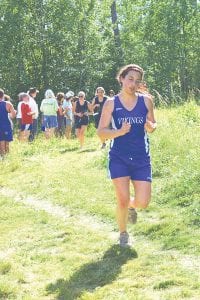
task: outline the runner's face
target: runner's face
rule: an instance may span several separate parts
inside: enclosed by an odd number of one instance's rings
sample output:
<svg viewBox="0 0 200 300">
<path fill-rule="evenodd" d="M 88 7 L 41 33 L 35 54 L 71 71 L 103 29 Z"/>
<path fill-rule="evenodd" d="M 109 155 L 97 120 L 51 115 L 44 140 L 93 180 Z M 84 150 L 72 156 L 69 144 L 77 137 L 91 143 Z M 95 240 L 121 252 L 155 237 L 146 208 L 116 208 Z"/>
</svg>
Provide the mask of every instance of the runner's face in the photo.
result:
<svg viewBox="0 0 200 300">
<path fill-rule="evenodd" d="M 129 73 L 124 77 L 126 78 L 121 78 L 122 86 L 122 90 L 123 90 L 127 93 L 132 94 L 136 92 L 140 85 L 142 80 L 141 75 L 139 72 L 131 70 L 131 71 L 127 72 Z"/>
<path fill-rule="evenodd" d="M 79 96 L 79 100 L 82 101 L 84 101 L 84 95 L 80 94 Z"/>
<path fill-rule="evenodd" d="M 29 102 L 29 98 L 30 97 L 26 96 L 22 99 L 26 102 Z"/>
<path fill-rule="evenodd" d="M 31 96 L 32 96 L 34 99 L 37 95 L 36 91 L 34 94 L 33 92 Z"/>
<path fill-rule="evenodd" d="M 102 90 L 98 90 L 97 94 L 99 94 L 97 95 L 101 97 L 105 94 L 104 93 Z"/>
</svg>

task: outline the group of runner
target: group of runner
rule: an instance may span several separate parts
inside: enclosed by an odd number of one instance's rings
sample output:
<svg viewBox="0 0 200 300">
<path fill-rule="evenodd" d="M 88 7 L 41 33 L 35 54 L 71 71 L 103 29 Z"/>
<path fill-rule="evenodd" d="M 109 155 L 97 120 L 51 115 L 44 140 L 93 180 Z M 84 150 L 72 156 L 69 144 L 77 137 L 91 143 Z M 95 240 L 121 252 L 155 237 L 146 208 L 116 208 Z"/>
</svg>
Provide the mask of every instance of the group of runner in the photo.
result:
<svg viewBox="0 0 200 300">
<path fill-rule="evenodd" d="M 112 140 L 109 155 L 109 167 L 110 175 L 116 192 L 117 202 L 117 219 L 120 233 L 119 242 L 121 247 L 126 247 L 130 245 L 129 235 L 127 231 L 127 222 L 135 223 L 137 218 L 136 208 L 146 208 L 150 202 L 151 194 L 151 184 L 152 178 L 151 163 L 149 149 L 149 141 L 147 133 L 152 133 L 156 128 L 156 124 L 152 98 L 146 90 L 146 86 L 143 82 L 144 71 L 140 66 L 133 64 L 122 67 L 117 75 L 117 79 L 121 87 L 121 91 L 116 95 L 111 95 L 107 98 L 102 87 L 97 88 L 95 96 L 91 103 L 85 100 L 85 92 L 81 91 L 78 94 L 78 98 L 74 102 L 74 95 L 70 92 L 65 95 L 59 92 L 56 98 L 51 90 L 47 90 L 45 94 L 45 99 L 41 102 L 40 110 L 43 114 L 42 124 L 46 137 L 50 138 L 54 133 L 56 127 L 59 134 L 64 120 L 66 128 L 66 138 L 70 137 L 73 116 L 77 137 L 82 148 L 84 141 L 84 134 L 89 121 L 88 117 L 90 113 L 94 115 L 96 128 L 98 128 L 97 133 L 104 148 L 106 139 Z M 21 139 L 26 140 L 35 134 L 33 122 L 29 121 L 38 117 L 38 112 L 34 113 L 34 99 L 38 91 L 35 88 L 30 90 L 28 94 L 22 93 L 19 95 L 21 103 L 21 116 L 19 115 L 21 131 Z M 0 154 L 3 155 L 8 151 L 8 143 L 12 138 L 11 128 L 8 116 L 15 117 L 16 113 L 11 103 L 4 100 L 4 92 L 0 89 Z M 133 186 L 134 190 L 134 198 L 130 194 L 130 182 Z M 24 133 L 29 130 L 29 135 Z M 58 115 L 63 118 L 57 118 Z"/>
</svg>

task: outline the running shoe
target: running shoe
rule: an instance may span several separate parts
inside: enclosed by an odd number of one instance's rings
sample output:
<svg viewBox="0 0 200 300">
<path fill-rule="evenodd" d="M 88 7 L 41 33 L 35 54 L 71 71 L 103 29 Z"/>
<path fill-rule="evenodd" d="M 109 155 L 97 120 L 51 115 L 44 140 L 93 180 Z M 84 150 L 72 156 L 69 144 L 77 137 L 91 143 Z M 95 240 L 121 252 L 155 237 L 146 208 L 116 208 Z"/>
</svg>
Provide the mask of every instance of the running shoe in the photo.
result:
<svg viewBox="0 0 200 300">
<path fill-rule="evenodd" d="M 129 234 L 127 232 L 124 232 L 120 233 L 119 241 L 119 245 L 122 247 L 129 247 L 130 246 L 129 239 Z"/>
<path fill-rule="evenodd" d="M 137 213 L 135 209 L 130 207 L 128 210 L 128 222 L 132 224 L 135 224 L 137 221 Z"/>
</svg>

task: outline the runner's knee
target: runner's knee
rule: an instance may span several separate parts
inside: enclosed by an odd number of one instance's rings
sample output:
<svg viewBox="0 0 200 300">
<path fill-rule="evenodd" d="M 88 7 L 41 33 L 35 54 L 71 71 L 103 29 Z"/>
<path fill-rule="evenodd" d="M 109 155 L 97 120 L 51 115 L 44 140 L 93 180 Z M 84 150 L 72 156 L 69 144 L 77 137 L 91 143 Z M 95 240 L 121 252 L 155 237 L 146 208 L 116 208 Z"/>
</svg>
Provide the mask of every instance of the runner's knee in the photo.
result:
<svg viewBox="0 0 200 300">
<path fill-rule="evenodd" d="M 139 198 L 135 198 L 134 202 L 135 202 L 137 208 L 139 208 L 144 209 L 148 207 L 150 201 L 150 197 L 149 197 L 145 199 L 143 198 L 144 199 Z"/>
</svg>

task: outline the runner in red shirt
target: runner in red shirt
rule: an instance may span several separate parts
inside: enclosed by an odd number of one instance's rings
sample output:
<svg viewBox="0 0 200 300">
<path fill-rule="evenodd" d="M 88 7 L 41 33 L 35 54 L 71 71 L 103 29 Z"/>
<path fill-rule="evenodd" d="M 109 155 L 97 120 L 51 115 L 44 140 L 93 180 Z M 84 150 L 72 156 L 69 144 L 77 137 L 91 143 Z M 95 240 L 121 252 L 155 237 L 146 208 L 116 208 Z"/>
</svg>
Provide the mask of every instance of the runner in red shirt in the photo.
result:
<svg viewBox="0 0 200 300">
<path fill-rule="evenodd" d="M 20 141 L 28 141 L 28 140 L 30 134 L 30 130 L 32 129 L 33 118 L 34 112 L 31 111 L 31 107 L 29 105 L 29 95 L 26 93 L 20 93 L 19 96 L 20 101 L 22 101 L 21 108 L 21 128 L 20 135 L 19 137 Z"/>
</svg>

